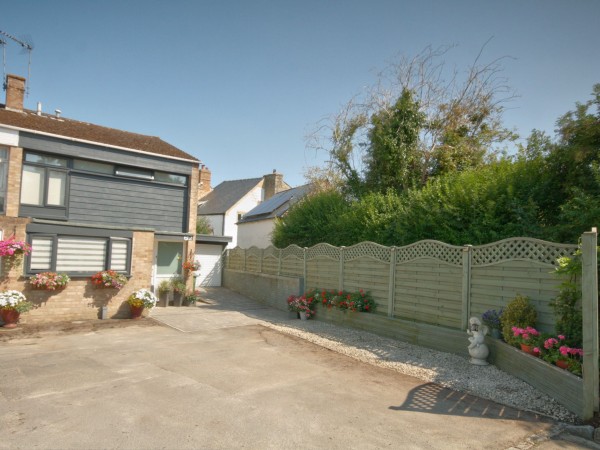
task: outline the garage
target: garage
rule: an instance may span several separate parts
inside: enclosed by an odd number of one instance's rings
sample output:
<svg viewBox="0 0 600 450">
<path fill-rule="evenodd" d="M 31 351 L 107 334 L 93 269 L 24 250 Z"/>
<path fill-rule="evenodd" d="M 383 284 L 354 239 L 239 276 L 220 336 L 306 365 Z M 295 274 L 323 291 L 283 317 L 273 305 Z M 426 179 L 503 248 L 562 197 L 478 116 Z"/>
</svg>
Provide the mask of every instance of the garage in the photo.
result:
<svg viewBox="0 0 600 450">
<path fill-rule="evenodd" d="M 200 268 L 199 275 L 196 279 L 196 287 L 220 287 L 222 279 L 222 262 L 221 255 L 232 238 L 221 236 L 211 236 L 197 235 L 196 240 L 195 260 L 200 263 Z"/>
</svg>

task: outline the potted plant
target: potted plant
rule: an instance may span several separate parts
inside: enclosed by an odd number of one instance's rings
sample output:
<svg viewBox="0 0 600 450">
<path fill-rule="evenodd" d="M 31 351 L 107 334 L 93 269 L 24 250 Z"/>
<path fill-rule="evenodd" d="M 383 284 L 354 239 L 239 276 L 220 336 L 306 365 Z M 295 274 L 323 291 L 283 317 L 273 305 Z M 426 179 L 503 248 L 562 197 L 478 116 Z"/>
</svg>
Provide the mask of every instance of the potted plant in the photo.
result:
<svg viewBox="0 0 600 450">
<path fill-rule="evenodd" d="M 544 341 L 542 357 L 544 360 L 561 368 L 572 372 L 577 375 L 581 375 L 581 369 L 583 354 L 583 350 L 580 348 L 573 348 L 564 344 L 566 339 L 564 335 L 558 335 L 557 338 L 551 337 Z"/>
<path fill-rule="evenodd" d="M 201 266 L 199 262 L 198 262 L 193 259 L 191 259 L 186 261 L 182 264 L 182 268 L 187 272 L 190 272 L 195 273 L 199 271 Z"/>
<path fill-rule="evenodd" d="M 173 306 L 182 306 L 182 299 L 186 289 L 186 285 L 183 279 L 179 277 L 171 279 L 170 283 L 173 294 Z"/>
<path fill-rule="evenodd" d="M 535 328 L 531 327 L 522 328 L 516 327 L 512 327 L 514 341 L 518 343 L 522 351 L 538 357 L 542 354 L 539 346 L 540 334 Z"/>
<path fill-rule="evenodd" d="M 499 311 L 492 309 L 488 310 L 482 314 L 482 321 L 489 329 L 492 337 L 499 339 L 501 338 L 501 319 L 503 310 L 502 307 Z"/>
<path fill-rule="evenodd" d="M 105 271 L 101 271 L 95 274 L 91 278 L 92 284 L 97 288 L 113 288 L 119 290 L 126 284 L 128 280 L 126 276 L 117 272 L 113 270 L 107 270 Z"/>
<path fill-rule="evenodd" d="M 23 241 L 16 241 L 13 235 L 11 237 L 5 240 L 0 240 L 0 256 L 15 256 L 28 255 L 31 251 L 31 246 Z"/>
<path fill-rule="evenodd" d="M 30 283 L 34 289 L 47 290 L 54 290 L 61 289 L 65 288 L 68 283 L 71 279 L 67 275 L 62 273 L 48 272 L 44 272 L 35 275 L 29 278 Z"/>
<path fill-rule="evenodd" d="M 171 285 L 169 280 L 163 280 L 159 283 L 158 290 L 160 306 L 166 307 L 168 304 L 168 296 L 171 290 Z"/>
<path fill-rule="evenodd" d="M 187 295 L 183 300 L 183 305 L 186 306 L 195 306 L 196 302 L 200 300 L 200 291 L 197 290 L 192 293 Z"/>
<path fill-rule="evenodd" d="M 156 296 L 148 289 L 140 289 L 129 296 L 127 300 L 131 310 L 132 319 L 139 319 L 141 316 L 144 309 L 146 308 L 150 309 L 155 306 L 158 300 Z"/>
<path fill-rule="evenodd" d="M 297 312 L 299 315 L 301 320 L 306 320 L 316 313 L 314 310 L 317 303 L 313 296 L 309 297 L 305 295 L 300 296 L 290 295 L 287 300 L 288 305 L 288 309 L 293 312 Z"/>
<path fill-rule="evenodd" d="M 33 306 L 32 302 L 27 301 L 25 296 L 21 292 L 14 290 L 10 290 L 6 291 L 0 292 L 0 316 L 2 319 L 5 328 L 15 328 L 21 314 L 30 310 Z"/>
<path fill-rule="evenodd" d="M 5 258 L 6 269 L 10 271 L 10 270 L 18 265 L 22 260 L 22 256 L 30 254 L 31 250 L 31 246 L 25 242 L 15 240 L 14 235 L 9 238 L 0 242 L 0 256 Z"/>
</svg>

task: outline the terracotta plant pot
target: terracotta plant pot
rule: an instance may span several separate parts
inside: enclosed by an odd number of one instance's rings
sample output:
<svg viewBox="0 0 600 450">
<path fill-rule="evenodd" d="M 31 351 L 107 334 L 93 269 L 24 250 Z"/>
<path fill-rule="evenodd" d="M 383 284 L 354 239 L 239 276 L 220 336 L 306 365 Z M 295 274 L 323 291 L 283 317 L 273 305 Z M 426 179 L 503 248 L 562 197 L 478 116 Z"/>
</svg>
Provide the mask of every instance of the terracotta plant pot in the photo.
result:
<svg viewBox="0 0 600 450">
<path fill-rule="evenodd" d="M 0 309 L 0 316 L 4 323 L 3 328 L 16 328 L 20 316 L 19 312 L 13 309 Z"/>
<path fill-rule="evenodd" d="M 536 356 L 540 356 L 538 354 L 534 353 L 533 348 L 535 347 L 524 344 L 520 344 L 521 348 L 522 351 L 529 354 L 538 357 Z"/>
<path fill-rule="evenodd" d="M 131 314 L 131 318 L 134 319 L 140 319 L 142 315 L 144 308 L 143 306 L 136 306 L 130 305 Z"/>
<path fill-rule="evenodd" d="M 562 369 L 567 370 L 568 370 L 568 362 L 563 360 L 557 360 L 556 362 L 556 366 Z"/>
</svg>

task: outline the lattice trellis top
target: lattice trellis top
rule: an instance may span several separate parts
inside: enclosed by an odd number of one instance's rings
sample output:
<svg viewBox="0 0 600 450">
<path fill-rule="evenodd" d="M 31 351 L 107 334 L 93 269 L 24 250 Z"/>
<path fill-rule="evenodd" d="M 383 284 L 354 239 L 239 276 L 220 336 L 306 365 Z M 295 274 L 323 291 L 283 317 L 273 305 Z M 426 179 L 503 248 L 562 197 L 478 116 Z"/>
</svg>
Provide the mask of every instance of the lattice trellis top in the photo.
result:
<svg viewBox="0 0 600 450">
<path fill-rule="evenodd" d="M 379 244 L 367 241 L 345 248 L 344 249 L 344 261 L 349 261 L 363 257 L 367 257 L 384 262 L 391 262 L 391 247 L 387 247 Z"/>
<path fill-rule="evenodd" d="M 396 263 L 403 263 L 417 259 L 426 257 L 438 259 L 450 264 L 460 266 L 462 265 L 462 255 L 464 247 L 450 245 L 439 241 L 431 240 L 423 240 L 407 246 L 396 248 Z"/>
<path fill-rule="evenodd" d="M 255 246 L 249 247 L 251 248 L 246 249 L 246 256 L 248 257 L 253 256 L 259 258 L 263 257 L 262 256 L 262 249 L 259 248 Z"/>
<path fill-rule="evenodd" d="M 324 243 L 320 243 L 308 249 L 306 254 L 307 260 L 311 260 L 320 257 L 326 257 L 333 260 L 339 260 L 340 256 L 340 248 Z"/>
<path fill-rule="evenodd" d="M 300 259 L 304 259 L 304 249 L 296 245 L 291 245 L 281 250 L 281 258 L 284 259 L 290 256 L 294 256 Z"/>
<path fill-rule="evenodd" d="M 538 262 L 549 265 L 555 265 L 557 258 L 572 255 L 577 249 L 577 245 L 567 244 L 558 244 L 531 238 L 510 238 L 493 243 L 480 246 L 476 246 L 472 248 L 472 266 L 479 266 L 488 265 L 509 260 L 529 260 Z"/>
</svg>

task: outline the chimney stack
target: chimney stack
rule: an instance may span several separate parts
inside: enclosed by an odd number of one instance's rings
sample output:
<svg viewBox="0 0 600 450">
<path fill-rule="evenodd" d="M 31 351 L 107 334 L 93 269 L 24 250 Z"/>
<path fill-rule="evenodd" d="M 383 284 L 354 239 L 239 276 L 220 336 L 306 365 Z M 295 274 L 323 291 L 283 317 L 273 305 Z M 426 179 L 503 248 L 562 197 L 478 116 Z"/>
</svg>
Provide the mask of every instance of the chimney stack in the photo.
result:
<svg viewBox="0 0 600 450">
<path fill-rule="evenodd" d="M 26 79 L 22 77 L 16 75 L 8 74 L 6 80 L 6 109 L 18 111 L 23 111 L 24 98 L 25 90 Z"/>
<path fill-rule="evenodd" d="M 265 202 L 267 200 L 277 193 L 284 190 L 283 179 L 283 174 L 277 173 L 278 172 L 274 169 L 272 174 L 264 175 L 263 180 L 264 198 Z"/>
<path fill-rule="evenodd" d="M 211 191 L 211 172 L 208 167 L 202 164 L 199 170 L 198 196 L 199 200 Z"/>
</svg>

